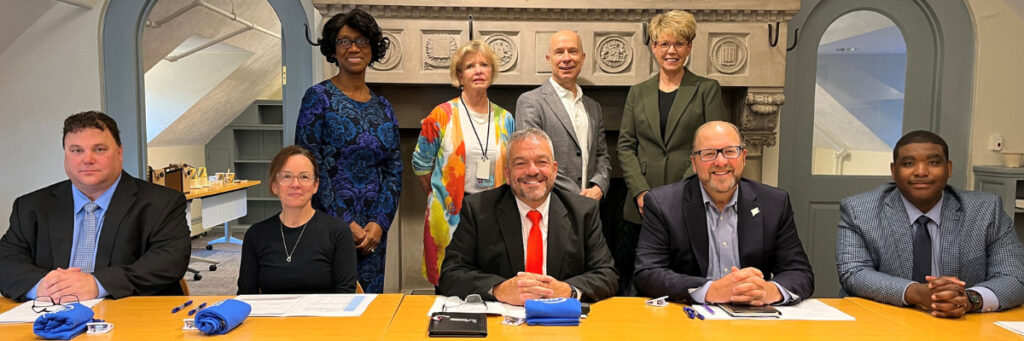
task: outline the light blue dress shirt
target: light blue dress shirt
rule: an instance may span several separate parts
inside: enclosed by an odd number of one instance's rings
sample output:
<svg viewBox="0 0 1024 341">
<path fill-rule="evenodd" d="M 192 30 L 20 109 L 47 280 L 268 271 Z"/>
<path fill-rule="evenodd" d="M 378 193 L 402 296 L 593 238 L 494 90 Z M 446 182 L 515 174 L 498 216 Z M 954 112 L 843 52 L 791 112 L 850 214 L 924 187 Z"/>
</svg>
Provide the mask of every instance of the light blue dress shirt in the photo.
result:
<svg viewBox="0 0 1024 341">
<path fill-rule="evenodd" d="M 691 298 L 700 303 L 704 303 L 707 292 L 712 282 L 729 274 L 732 267 L 742 268 L 739 262 L 738 237 L 737 232 L 738 217 L 737 213 L 738 185 L 727 205 L 720 211 L 701 185 L 701 193 L 705 205 L 707 225 L 709 240 L 709 264 L 706 278 L 710 280 L 700 287 L 691 290 Z M 785 304 L 793 300 L 794 295 L 779 284 L 771 281 L 778 287 L 783 299 L 775 304 Z"/>
<path fill-rule="evenodd" d="M 930 275 L 938 277 L 944 275 L 941 272 L 941 267 L 942 255 L 940 242 L 941 238 L 939 227 L 941 224 L 941 214 L 945 195 L 930 209 L 928 213 L 923 213 L 915 206 L 911 203 L 901 194 L 901 198 L 903 202 L 907 215 L 911 222 L 912 234 L 916 232 L 916 227 L 913 222 L 923 215 L 931 219 L 927 226 L 931 242 L 931 266 Z M 982 297 L 984 302 L 981 311 L 985 312 L 996 311 L 999 307 L 998 298 L 993 291 L 987 288 L 978 286 L 967 288 L 979 293 Z M 903 293 L 911 286 L 908 284 Z M 905 300 L 905 293 L 904 296 L 904 305 L 908 304 Z"/>
<path fill-rule="evenodd" d="M 76 187 L 72 185 L 73 208 L 74 216 L 74 224 L 71 251 L 69 264 L 73 261 L 76 255 L 76 250 L 80 232 L 84 223 L 85 215 L 84 206 L 91 200 Z M 94 201 L 99 206 L 95 213 L 96 217 L 97 251 L 106 210 L 107 211 L 113 195 L 119 183 L 121 176 L 119 176 L 115 182 L 102 194 Z M 25 295 L 29 299 L 35 299 L 37 296 L 37 290 L 42 280 L 42 279 Z M 98 297 L 105 297 L 109 294 L 98 280 L 94 278 L 98 289 Z M 95 261 L 95 253 L 93 256 Z"/>
</svg>

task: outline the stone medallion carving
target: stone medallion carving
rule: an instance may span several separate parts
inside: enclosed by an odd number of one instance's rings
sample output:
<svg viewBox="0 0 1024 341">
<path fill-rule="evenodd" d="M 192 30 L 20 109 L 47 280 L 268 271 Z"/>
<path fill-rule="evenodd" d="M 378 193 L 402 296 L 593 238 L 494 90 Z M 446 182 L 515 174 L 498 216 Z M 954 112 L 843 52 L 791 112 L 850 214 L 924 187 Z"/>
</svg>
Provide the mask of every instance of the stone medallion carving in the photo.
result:
<svg viewBox="0 0 1024 341">
<path fill-rule="evenodd" d="M 486 39 L 485 42 L 489 45 L 496 55 L 498 62 L 498 69 L 501 73 L 509 70 L 516 65 L 518 57 L 518 49 L 512 38 L 504 34 L 494 34 Z"/>
<path fill-rule="evenodd" d="M 717 40 L 709 50 L 711 65 L 719 72 L 725 74 L 733 74 L 740 70 L 746 65 L 748 53 L 747 48 L 742 39 L 734 36 L 728 36 Z"/>
<path fill-rule="evenodd" d="M 445 69 L 449 67 L 453 56 L 458 47 L 458 36 L 454 34 L 428 34 L 424 35 L 424 66 L 426 70 Z"/>
<path fill-rule="evenodd" d="M 390 40 L 390 45 L 384 56 L 380 61 L 371 64 L 371 68 L 380 71 L 386 71 L 394 69 L 401 62 L 402 56 L 402 47 L 398 38 L 394 33 L 385 31 L 382 35 Z"/>
<path fill-rule="evenodd" d="M 633 58 L 633 49 L 625 37 L 617 35 L 610 35 L 601 39 L 596 46 L 596 51 L 598 56 L 597 63 L 600 69 L 607 73 L 621 73 L 629 67 Z"/>
</svg>

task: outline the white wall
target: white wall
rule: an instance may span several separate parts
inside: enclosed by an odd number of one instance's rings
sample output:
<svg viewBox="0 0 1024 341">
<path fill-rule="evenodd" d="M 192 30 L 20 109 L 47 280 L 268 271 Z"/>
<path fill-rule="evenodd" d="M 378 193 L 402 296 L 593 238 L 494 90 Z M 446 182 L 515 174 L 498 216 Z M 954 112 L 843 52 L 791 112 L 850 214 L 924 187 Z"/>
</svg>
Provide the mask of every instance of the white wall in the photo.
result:
<svg viewBox="0 0 1024 341">
<path fill-rule="evenodd" d="M 0 224 L 0 232 L 7 231 L 12 202 L 17 197 L 66 178 L 63 168 L 63 154 L 60 144 L 63 119 L 69 115 L 80 111 L 101 109 L 101 85 L 99 41 L 101 15 L 107 0 L 98 0 L 94 9 L 88 10 L 66 4 L 55 4 L 0 54 L 0 117 L 4 123 L 0 127 L 0 143 L 4 162 L 0 163 L 0 217 L 5 222 Z M 0 13 L 1 20 L 18 13 Z"/>
<path fill-rule="evenodd" d="M 973 116 L 971 122 L 971 142 L 969 152 L 969 163 L 973 165 L 1002 165 L 1001 155 L 987 148 L 989 136 L 993 133 L 1000 133 L 1004 138 L 1004 150 L 1024 152 L 1024 108 L 1020 104 L 1019 98 L 1024 92 L 1024 70 L 1021 69 L 1019 59 L 1024 53 L 1024 44 L 1020 44 L 1020 37 L 1024 32 L 1024 16 L 1020 5 L 1011 5 L 1006 2 L 1020 0 L 966 0 L 975 22 L 977 39 L 976 48 L 975 77 L 973 104 Z M 973 187 L 973 172 L 970 172 L 968 181 L 969 187 Z"/>
<path fill-rule="evenodd" d="M 145 73 L 145 93 L 147 141 L 151 141 L 186 112 L 250 58 L 254 53 L 222 43 L 173 62 L 163 59 Z M 193 46 L 210 41 L 207 39 L 194 37 L 186 42 Z M 174 51 L 174 55 L 180 54 L 183 49 L 179 48 Z"/>
<path fill-rule="evenodd" d="M 172 163 L 180 163 L 183 161 L 189 165 L 195 167 L 205 167 L 205 145 L 192 145 L 190 146 L 172 146 L 148 147 L 147 150 L 148 165 L 157 168 L 162 168 Z"/>
</svg>

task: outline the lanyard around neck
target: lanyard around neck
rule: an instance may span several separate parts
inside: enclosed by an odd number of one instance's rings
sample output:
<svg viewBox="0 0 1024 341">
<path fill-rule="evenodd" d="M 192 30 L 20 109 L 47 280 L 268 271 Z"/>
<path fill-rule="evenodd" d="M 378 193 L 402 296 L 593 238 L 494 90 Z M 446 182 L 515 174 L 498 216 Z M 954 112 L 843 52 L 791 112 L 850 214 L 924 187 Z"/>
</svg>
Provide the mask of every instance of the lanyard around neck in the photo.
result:
<svg viewBox="0 0 1024 341">
<path fill-rule="evenodd" d="M 489 145 L 489 134 L 491 129 L 492 111 L 491 105 L 488 100 L 487 128 L 484 139 L 482 142 L 475 128 L 472 117 L 464 99 L 460 95 L 460 102 L 463 106 L 466 112 L 466 116 L 471 126 L 473 132 L 479 144 L 482 151 L 483 159 L 487 159 L 488 158 L 487 154 Z"/>
</svg>

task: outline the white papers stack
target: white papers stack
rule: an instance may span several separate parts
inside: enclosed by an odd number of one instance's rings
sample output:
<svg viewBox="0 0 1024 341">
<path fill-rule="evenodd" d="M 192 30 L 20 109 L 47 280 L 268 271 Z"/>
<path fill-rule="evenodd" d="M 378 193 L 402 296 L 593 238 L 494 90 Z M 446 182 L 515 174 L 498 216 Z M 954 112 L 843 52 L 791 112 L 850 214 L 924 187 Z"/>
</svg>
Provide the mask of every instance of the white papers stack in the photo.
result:
<svg viewBox="0 0 1024 341">
<path fill-rule="evenodd" d="M 1000 326 L 1020 335 L 1024 336 L 1024 322 L 1014 321 L 998 321 L 993 323 L 997 324 L 996 325 Z"/>
<path fill-rule="evenodd" d="M 1024 209 L 1024 199 L 1017 199 L 1016 198 L 1015 203 L 1016 208 L 1020 208 Z"/>
<path fill-rule="evenodd" d="M 278 317 L 299 316 L 338 317 L 354 317 L 361 316 L 370 303 L 375 299 L 376 294 L 313 294 L 309 295 L 240 295 L 235 298 L 248 303 L 253 307 L 250 316 Z"/>
<path fill-rule="evenodd" d="M 36 313 L 32 308 L 33 301 L 27 301 L 7 311 L 0 314 L 0 323 L 23 323 L 34 322 L 42 313 Z M 81 304 L 91 308 L 104 299 L 98 298 L 96 299 L 81 301 Z"/>
<path fill-rule="evenodd" d="M 521 306 L 516 306 L 494 301 L 488 301 L 481 304 L 477 303 L 462 303 L 462 299 L 454 297 L 437 297 L 427 314 L 429 316 L 436 312 L 484 313 L 492 315 L 499 315 L 518 318 L 525 318 L 525 308 Z"/>
<path fill-rule="evenodd" d="M 693 308 L 701 313 L 706 319 L 713 320 L 744 319 L 791 320 L 841 321 L 854 321 L 855 318 L 835 308 L 815 299 L 807 299 L 796 305 L 790 306 L 775 306 L 782 314 L 780 318 L 768 317 L 733 317 L 717 306 L 709 305 L 715 314 L 710 314 L 702 305 L 694 305 Z"/>
</svg>

